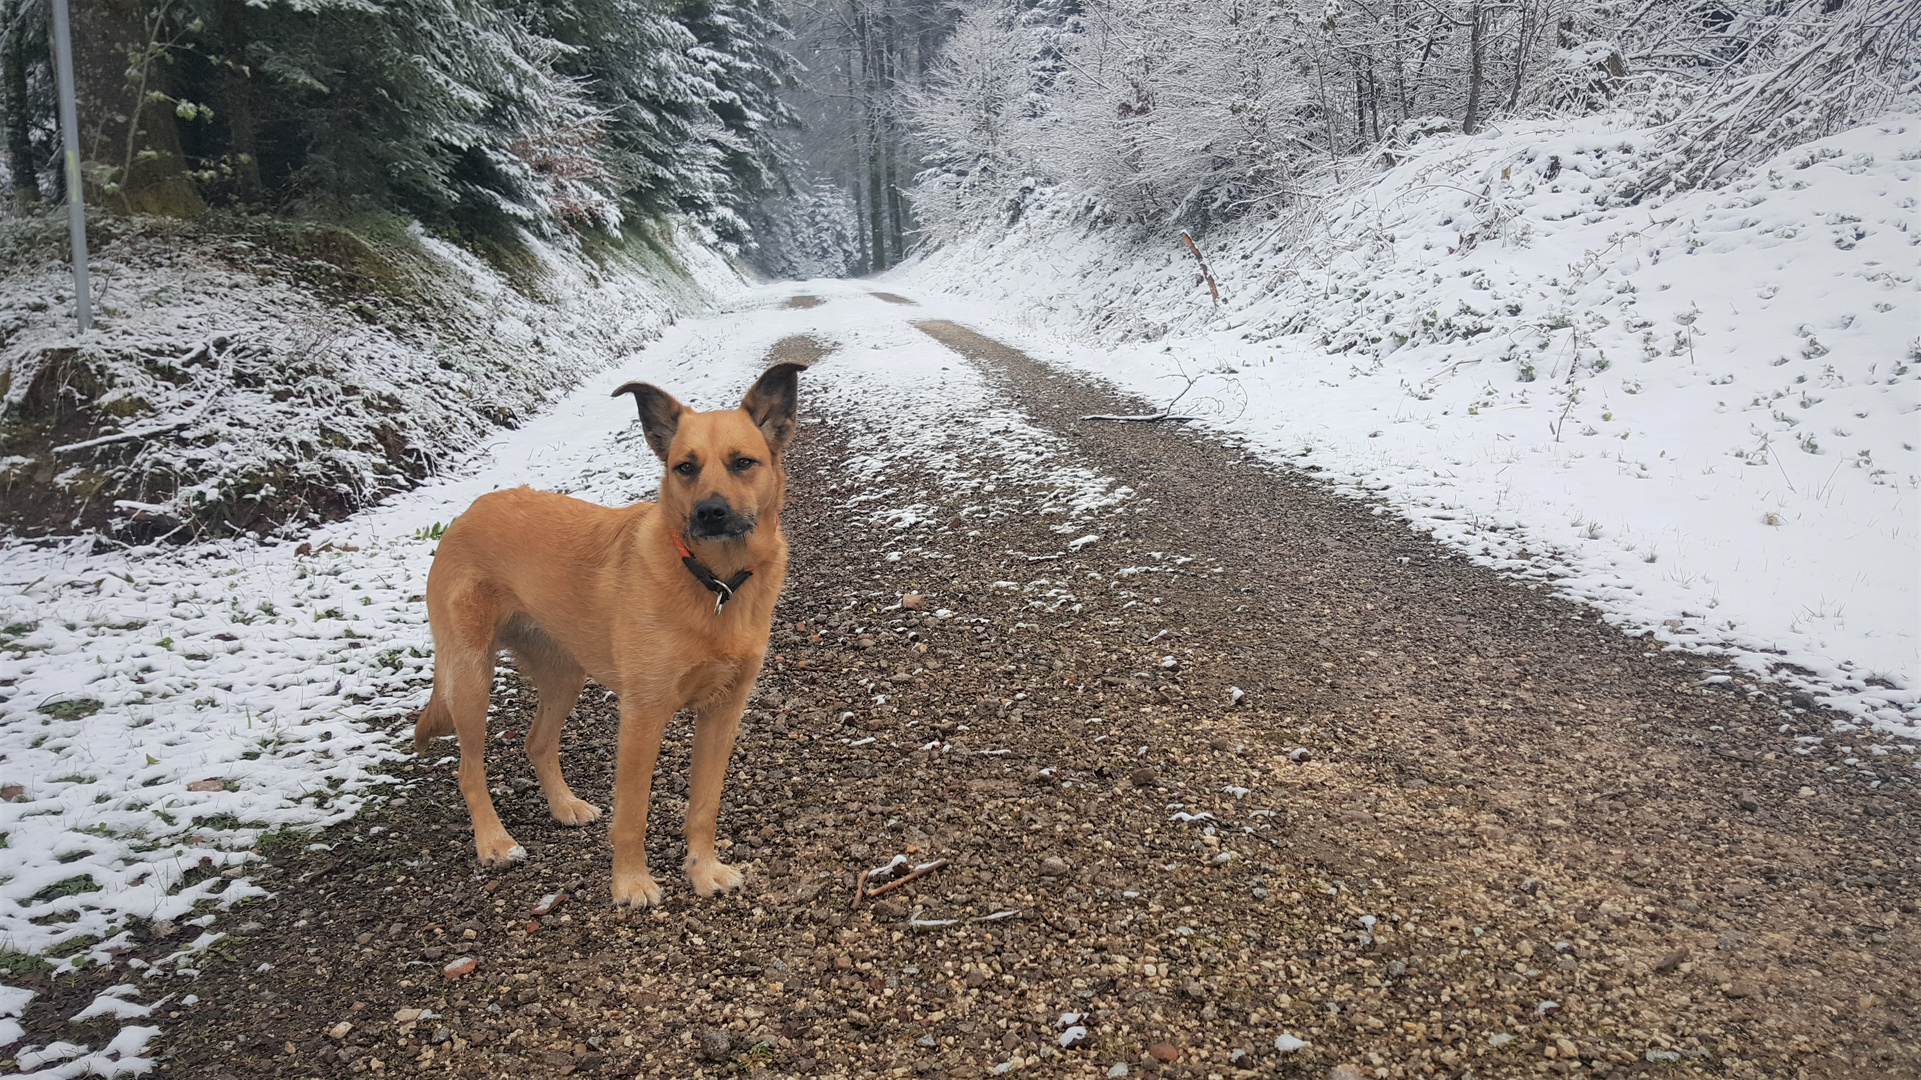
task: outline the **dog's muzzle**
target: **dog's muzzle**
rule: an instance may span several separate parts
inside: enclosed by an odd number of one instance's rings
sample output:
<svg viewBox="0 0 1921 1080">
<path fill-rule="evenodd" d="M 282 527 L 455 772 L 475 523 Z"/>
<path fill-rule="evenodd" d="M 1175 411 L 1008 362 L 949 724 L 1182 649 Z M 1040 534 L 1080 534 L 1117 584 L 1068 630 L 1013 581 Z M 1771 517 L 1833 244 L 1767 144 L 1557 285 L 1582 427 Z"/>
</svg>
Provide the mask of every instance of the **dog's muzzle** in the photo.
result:
<svg viewBox="0 0 1921 1080">
<path fill-rule="evenodd" d="M 736 513 L 725 498 L 718 496 L 709 496 L 696 503 L 689 517 L 687 531 L 690 537 L 698 539 L 734 539 L 752 531 L 755 526 L 754 516 Z"/>
</svg>

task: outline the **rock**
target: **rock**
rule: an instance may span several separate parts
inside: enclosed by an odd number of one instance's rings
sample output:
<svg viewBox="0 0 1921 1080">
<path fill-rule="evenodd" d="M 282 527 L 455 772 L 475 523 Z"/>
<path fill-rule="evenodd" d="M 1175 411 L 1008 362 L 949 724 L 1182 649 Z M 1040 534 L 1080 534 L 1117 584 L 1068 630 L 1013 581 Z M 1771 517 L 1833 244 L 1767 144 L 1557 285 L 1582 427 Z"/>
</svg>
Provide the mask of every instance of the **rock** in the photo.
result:
<svg viewBox="0 0 1921 1080">
<path fill-rule="evenodd" d="M 918 611 L 925 610 L 927 605 L 924 596 L 917 592 L 909 592 L 902 596 L 900 603 L 901 609 Z"/>
<path fill-rule="evenodd" d="M 462 956 L 451 961 L 442 968 L 441 973 L 444 979 L 451 980 L 457 979 L 472 973 L 477 967 L 477 960 L 470 956 Z"/>
<path fill-rule="evenodd" d="M 1375 823 L 1375 817 L 1367 811 L 1355 809 L 1351 809 L 1341 812 L 1340 819 L 1341 824 L 1364 825 L 1371 825 Z"/>
<path fill-rule="evenodd" d="M 530 910 L 529 914 L 536 917 L 548 915 L 564 905 L 568 899 L 568 895 L 564 890 L 543 896 Z"/>
<path fill-rule="evenodd" d="M 1115 1063 L 1106 1071 L 1105 1076 L 1109 1080 L 1115 1080 L 1128 1076 L 1129 1070 L 1126 1063 Z"/>
<path fill-rule="evenodd" d="M 15 783 L 0 786 L 0 801 L 6 801 L 11 802 L 24 794 L 24 785 Z"/>
<path fill-rule="evenodd" d="M 698 1038 L 701 1055 L 710 1061 L 717 1062 L 727 1061 L 732 1055 L 733 1049 L 731 1034 L 724 1029 L 707 1026 L 700 1031 Z"/>
<path fill-rule="evenodd" d="M 1737 806 L 1744 811 L 1754 811 L 1759 809 L 1759 799 L 1753 791 L 1743 791 L 1737 798 Z"/>
<path fill-rule="evenodd" d="M 1741 947 L 1747 940 L 1747 935 L 1739 931 L 1730 930 L 1723 934 L 1717 942 L 1716 949 L 1722 951 L 1732 951 Z"/>
<path fill-rule="evenodd" d="M 393 1017 L 396 1022 L 405 1023 L 417 1021 L 422 1014 L 423 1010 L 418 1008 L 405 1008 L 394 1011 Z"/>
<path fill-rule="evenodd" d="M 1315 755 L 1309 748 L 1303 747 L 1299 747 L 1290 752 L 1287 756 L 1290 761 L 1297 763 L 1305 763 L 1314 760 Z"/>
<path fill-rule="evenodd" d="M 1132 770 L 1129 774 L 1129 782 L 1137 787 L 1148 787 L 1154 784 L 1156 777 L 1156 772 L 1153 768 L 1143 767 Z"/>
<path fill-rule="evenodd" d="M 453 1036 L 451 1028 L 446 1025 L 439 1025 L 426 1041 L 433 1045 L 439 1045 L 448 1042 Z"/>
<path fill-rule="evenodd" d="M 1366 1080 L 1365 1074 L 1356 1067 L 1348 1065 L 1340 1065 L 1332 1068 L 1327 1075 L 1327 1080 Z"/>
<path fill-rule="evenodd" d="M 343 1040 L 353 1030 L 354 1025 L 349 1022 L 342 1021 L 328 1029 L 326 1033 L 328 1037 L 337 1040 Z"/>
<path fill-rule="evenodd" d="M 1282 1053 L 1291 1053 L 1307 1046 L 1308 1042 L 1288 1033 L 1283 1032 L 1275 1038 L 1275 1051 Z"/>
<path fill-rule="evenodd" d="M 1084 1026 L 1074 1025 L 1061 1032 L 1057 1040 L 1060 1049 L 1072 1049 L 1085 1043 L 1088 1037 L 1088 1031 Z"/>
<path fill-rule="evenodd" d="M 1753 895 L 1754 891 L 1753 887 L 1745 884 L 1736 883 L 1726 886 L 1726 894 L 1732 899 L 1743 899 Z"/>
<path fill-rule="evenodd" d="M 1189 999 L 1198 1001 L 1207 998 L 1207 988 L 1199 982 L 1190 982 L 1183 988 L 1183 992 Z"/>
<path fill-rule="evenodd" d="M 1179 1059 L 1181 1051 L 1171 1043 L 1161 1042 L 1150 1045 L 1145 1052 L 1152 1058 L 1163 1063 L 1171 1063 Z"/>
<path fill-rule="evenodd" d="M 1751 981 L 1743 979 L 1736 979 L 1725 988 L 1724 993 L 1729 999 L 1740 999 L 1758 996 L 1761 992 L 1759 987 Z"/>
<path fill-rule="evenodd" d="M 226 785 L 224 779 L 214 778 L 209 778 L 191 782 L 186 785 L 187 790 L 191 792 L 201 792 L 224 791 Z"/>
<path fill-rule="evenodd" d="M 1069 871 L 1069 866 L 1065 860 L 1058 856 L 1049 856 L 1041 862 L 1040 872 L 1043 876 L 1052 877 L 1060 877 L 1066 875 Z"/>
<path fill-rule="evenodd" d="M 1653 966 L 1653 970 L 1657 973 L 1666 973 L 1674 970 L 1688 958 L 1687 949 L 1678 949 L 1664 955 Z"/>
</svg>

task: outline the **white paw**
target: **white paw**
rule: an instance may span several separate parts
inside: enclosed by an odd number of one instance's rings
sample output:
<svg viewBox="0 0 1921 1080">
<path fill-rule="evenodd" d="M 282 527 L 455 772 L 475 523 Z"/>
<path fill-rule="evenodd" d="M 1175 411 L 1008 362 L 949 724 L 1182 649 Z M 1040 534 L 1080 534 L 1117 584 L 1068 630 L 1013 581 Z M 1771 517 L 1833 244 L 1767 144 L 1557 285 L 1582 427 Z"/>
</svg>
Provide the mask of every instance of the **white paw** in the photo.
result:
<svg viewBox="0 0 1921 1080">
<path fill-rule="evenodd" d="M 687 868 L 690 879 L 697 894 L 703 897 L 711 896 L 718 892 L 726 892 L 739 888 L 745 879 L 742 872 L 716 860 L 691 861 Z"/>
<path fill-rule="evenodd" d="M 613 885 L 613 898 L 616 906 L 647 907 L 657 906 L 662 902 L 663 894 L 661 887 L 649 874 L 644 873 L 625 877 L 617 875 Z"/>
</svg>

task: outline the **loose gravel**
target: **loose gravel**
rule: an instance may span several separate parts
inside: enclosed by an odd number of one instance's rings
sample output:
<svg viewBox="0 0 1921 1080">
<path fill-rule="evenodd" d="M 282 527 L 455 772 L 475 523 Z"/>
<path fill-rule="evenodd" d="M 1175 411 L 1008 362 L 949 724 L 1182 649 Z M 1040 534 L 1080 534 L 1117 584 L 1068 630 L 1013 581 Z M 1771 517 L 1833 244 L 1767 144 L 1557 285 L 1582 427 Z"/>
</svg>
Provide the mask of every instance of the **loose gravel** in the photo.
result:
<svg viewBox="0 0 1921 1080">
<path fill-rule="evenodd" d="M 791 581 L 728 781 L 720 827 L 729 859 L 749 869 L 743 893 L 701 901 L 670 871 L 667 904 L 650 912 L 612 909 L 605 830 L 552 823 L 520 746 L 534 692 L 504 669 L 496 686 L 490 770 L 502 814 L 532 857 L 500 873 L 478 873 L 450 756 L 400 767 L 401 795 L 328 833 L 270 849 L 272 899 L 238 908 L 186 999 L 172 1001 L 161 1075 L 249 1078 L 414 1073 L 467 1077 L 977 1077 L 1014 1072 L 1083 1077 L 1915 1076 L 1920 1056 L 1915 837 L 1921 835 L 1909 753 L 1880 756 L 1786 693 L 1620 632 L 1546 587 L 1477 567 L 1305 473 L 1265 468 L 1234 447 L 1167 425 L 1080 422 L 1081 415 L 1149 411 L 947 322 L 921 328 L 986 370 L 1085 465 L 1137 492 L 1091 539 L 1055 531 L 1043 515 L 965 508 L 902 533 L 853 506 L 835 417 L 811 426 L 790 462 Z M 608 693 L 590 685 L 567 729 L 562 762 L 581 797 L 608 805 L 617 711 Z M 35 1038 L 86 1041 L 87 1023 L 61 1023 L 123 973 L 100 969 L 44 984 L 22 1021 Z M 663 748 L 650 857 L 657 868 L 678 866 L 689 729 L 683 717 Z M 856 907 L 856 876 L 897 856 L 949 865 Z M 147 924 L 135 960 L 163 955 L 198 930 Z M 895 488 L 928 487 L 903 461 Z"/>
</svg>

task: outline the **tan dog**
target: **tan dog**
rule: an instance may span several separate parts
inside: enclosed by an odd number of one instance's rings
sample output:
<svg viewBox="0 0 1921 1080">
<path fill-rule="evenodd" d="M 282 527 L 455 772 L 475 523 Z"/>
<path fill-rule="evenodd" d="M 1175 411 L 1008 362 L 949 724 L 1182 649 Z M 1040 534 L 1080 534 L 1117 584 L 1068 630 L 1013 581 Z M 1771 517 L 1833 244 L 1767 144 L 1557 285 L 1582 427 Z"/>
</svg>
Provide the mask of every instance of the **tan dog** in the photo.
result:
<svg viewBox="0 0 1921 1080">
<path fill-rule="evenodd" d="M 430 738 L 454 731 L 460 745 L 459 785 L 470 811 L 479 861 L 498 866 L 526 857 L 494 811 L 484 768 L 487 710 L 496 654 L 508 649 L 538 692 L 538 710 L 526 737 L 526 749 L 555 819 L 574 826 L 594 821 L 601 811 L 571 793 L 557 764 L 559 734 L 589 675 L 619 695 L 620 713 L 612 828 L 614 900 L 619 904 L 656 905 L 662 891 L 648 871 L 645 840 L 651 780 L 665 725 L 682 707 L 695 710 L 684 864 L 699 895 L 736 888 L 743 875 L 717 860 L 715 830 L 721 787 L 747 694 L 762 666 L 775 601 L 784 581 L 788 550 L 778 522 L 786 484 L 780 457 L 795 431 L 798 364 L 780 364 L 759 378 L 738 409 L 694 413 L 651 384 L 628 383 L 614 393 L 635 395 L 646 441 L 666 465 L 657 501 L 613 509 L 523 487 L 484 495 L 448 526 L 434 558 L 425 594 L 436 652 L 432 695 L 416 722 L 416 748 L 424 753 Z"/>
</svg>

